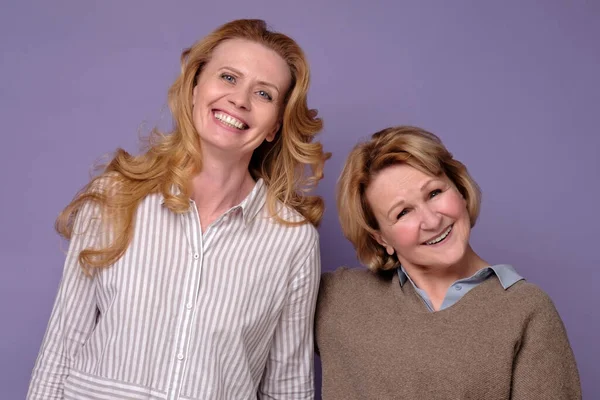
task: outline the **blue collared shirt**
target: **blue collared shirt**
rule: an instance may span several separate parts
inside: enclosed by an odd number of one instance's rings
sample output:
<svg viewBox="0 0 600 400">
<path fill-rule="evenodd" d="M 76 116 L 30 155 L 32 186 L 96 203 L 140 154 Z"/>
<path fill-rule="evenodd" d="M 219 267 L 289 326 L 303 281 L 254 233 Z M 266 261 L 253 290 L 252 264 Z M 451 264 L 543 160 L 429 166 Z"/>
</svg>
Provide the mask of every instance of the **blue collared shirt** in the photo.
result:
<svg viewBox="0 0 600 400">
<path fill-rule="evenodd" d="M 490 277 L 494 274 L 497 276 L 502 286 L 505 290 L 524 278 L 519 275 L 511 265 L 503 264 L 483 268 L 478 271 L 469 278 L 461 279 L 454 282 L 449 288 L 439 310 L 443 310 L 455 304 L 467 293 Z M 417 287 L 401 265 L 397 270 L 399 278 L 400 286 L 403 286 L 406 281 L 409 280 L 425 303 L 429 310 L 433 312 L 434 308 L 425 291 Z"/>
</svg>

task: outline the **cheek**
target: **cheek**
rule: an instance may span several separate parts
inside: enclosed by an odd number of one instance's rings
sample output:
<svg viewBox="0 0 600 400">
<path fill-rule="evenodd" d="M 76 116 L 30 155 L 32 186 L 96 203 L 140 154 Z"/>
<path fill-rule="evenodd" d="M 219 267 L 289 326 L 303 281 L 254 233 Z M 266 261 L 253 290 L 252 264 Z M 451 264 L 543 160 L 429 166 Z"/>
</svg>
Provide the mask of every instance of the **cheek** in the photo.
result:
<svg viewBox="0 0 600 400">
<path fill-rule="evenodd" d="M 415 224 L 409 224 L 411 223 L 403 224 L 398 223 L 396 227 L 395 225 L 390 232 L 390 236 L 392 239 L 393 246 L 398 252 L 402 252 L 403 249 L 407 249 L 419 244 L 419 227 Z"/>
<path fill-rule="evenodd" d="M 194 97 L 194 101 L 198 104 L 206 104 L 211 102 L 219 98 L 224 92 L 222 83 L 218 81 L 212 80 L 201 80 L 196 86 L 193 93 Z"/>
<path fill-rule="evenodd" d="M 202 95 L 202 90 L 203 89 L 198 86 L 196 86 L 193 92 L 192 102 L 193 106 L 193 110 L 194 114 L 198 113 L 202 105 L 202 99 L 206 97 Z"/>
<path fill-rule="evenodd" d="M 192 113 L 195 119 L 199 121 L 204 120 L 209 112 L 213 107 L 214 101 L 219 98 L 217 91 L 210 84 L 200 84 L 194 89 L 193 104 L 193 108 Z"/>
<path fill-rule="evenodd" d="M 465 217 L 469 218 L 468 213 L 466 206 L 466 202 L 458 192 L 453 192 L 446 197 L 443 206 L 447 215 L 452 217 L 456 219 L 461 219 Z"/>
<path fill-rule="evenodd" d="M 277 126 L 279 119 L 279 111 L 277 107 L 266 107 L 260 110 L 257 114 L 257 121 L 264 131 L 268 133 L 273 132 Z"/>
</svg>

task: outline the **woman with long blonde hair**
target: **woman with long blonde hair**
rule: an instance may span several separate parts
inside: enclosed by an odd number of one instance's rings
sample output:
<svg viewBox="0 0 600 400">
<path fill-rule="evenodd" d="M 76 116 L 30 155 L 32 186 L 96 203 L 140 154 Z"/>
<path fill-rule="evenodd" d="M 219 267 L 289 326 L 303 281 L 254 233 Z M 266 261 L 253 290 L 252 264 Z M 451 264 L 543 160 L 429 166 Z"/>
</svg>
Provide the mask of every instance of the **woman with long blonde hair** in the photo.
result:
<svg viewBox="0 0 600 400">
<path fill-rule="evenodd" d="M 316 228 L 323 214 L 323 199 L 309 194 L 323 176 L 323 165 L 328 156 L 314 139 L 323 124 L 307 106 L 309 67 L 300 46 L 286 35 L 269 30 L 262 20 L 238 20 L 225 24 L 182 53 L 180 75 L 169 90 L 169 105 L 175 125 L 166 135 L 155 129 L 145 153 L 133 156 L 120 149 L 101 174 L 91 180 L 57 218 L 57 231 L 71 241 L 61 284 L 30 383 L 28 399 L 110 398 L 156 399 L 313 398 L 313 318 L 320 272 L 319 242 Z"/>
</svg>

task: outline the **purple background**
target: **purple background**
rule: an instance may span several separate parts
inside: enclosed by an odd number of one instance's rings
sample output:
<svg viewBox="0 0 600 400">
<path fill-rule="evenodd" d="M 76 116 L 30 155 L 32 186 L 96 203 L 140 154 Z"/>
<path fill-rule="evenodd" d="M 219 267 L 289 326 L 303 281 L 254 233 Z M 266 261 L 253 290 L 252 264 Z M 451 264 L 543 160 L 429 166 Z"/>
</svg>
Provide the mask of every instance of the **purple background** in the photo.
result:
<svg viewBox="0 0 600 400">
<path fill-rule="evenodd" d="M 3 399 L 23 398 L 51 309 L 62 269 L 63 255 L 53 224 L 55 217 L 87 179 L 93 161 L 120 146 L 136 152 L 138 133 L 146 134 L 152 125 L 169 126 L 165 92 L 179 72 L 178 57 L 182 49 L 229 19 L 258 16 L 296 39 L 307 52 L 313 73 L 310 106 L 318 108 L 326 123 L 321 139 L 334 156 L 329 162 L 320 192 L 326 198 L 328 208 L 321 230 L 323 265 L 327 271 L 343 264 L 357 265 L 352 249 L 339 232 L 333 194 L 334 184 L 349 148 L 360 138 L 386 126 L 404 123 L 420 125 L 440 135 L 454 154 L 467 164 L 484 191 L 483 212 L 472 239 L 475 249 L 491 263 L 511 263 L 530 281 L 538 284 L 550 294 L 564 320 L 580 368 L 585 398 L 600 398 L 600 382 L 597 377 L 600 293 L 598 185 L 600 139 L 597 118 L 600 113 L 600 3 L 596 1 L 516 1 L 492 2 L 462 1 L 263 1 L 56 1 L 3 1 L 0 13 L 1 78 L 0 83 L 0 121 L 2 128 L 0 171 L 2 190 L 0 257 L 2 276 L 0 283 L 0 384 Z"/>
</svg>

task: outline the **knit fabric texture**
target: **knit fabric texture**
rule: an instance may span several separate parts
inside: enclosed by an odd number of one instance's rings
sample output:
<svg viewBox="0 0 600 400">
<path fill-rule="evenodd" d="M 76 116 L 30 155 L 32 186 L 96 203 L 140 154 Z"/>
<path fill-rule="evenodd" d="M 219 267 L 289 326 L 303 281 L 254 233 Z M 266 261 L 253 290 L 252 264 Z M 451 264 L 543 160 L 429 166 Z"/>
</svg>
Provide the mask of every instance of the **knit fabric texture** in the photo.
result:
<svg viewBox="0 0 600 400">
<path fill-rule="evenodd" d="M 548 295 L 535 285 L 522 280 L 505 290 L 494 275 L 468 293 L 454 305 L 442 311 L 430 313 L 412 285 L 400 285 L 396 274 L 386 279 L 364 269 L 342 268 L 322 276 L 315 326 L 316 344 L 322 363 L 322 395 L 324 400 L 383 399 L 409 399 L 562 400 L 581 399 L 581 386 L 575 360 L 562 320 Z"/>
</svg>

